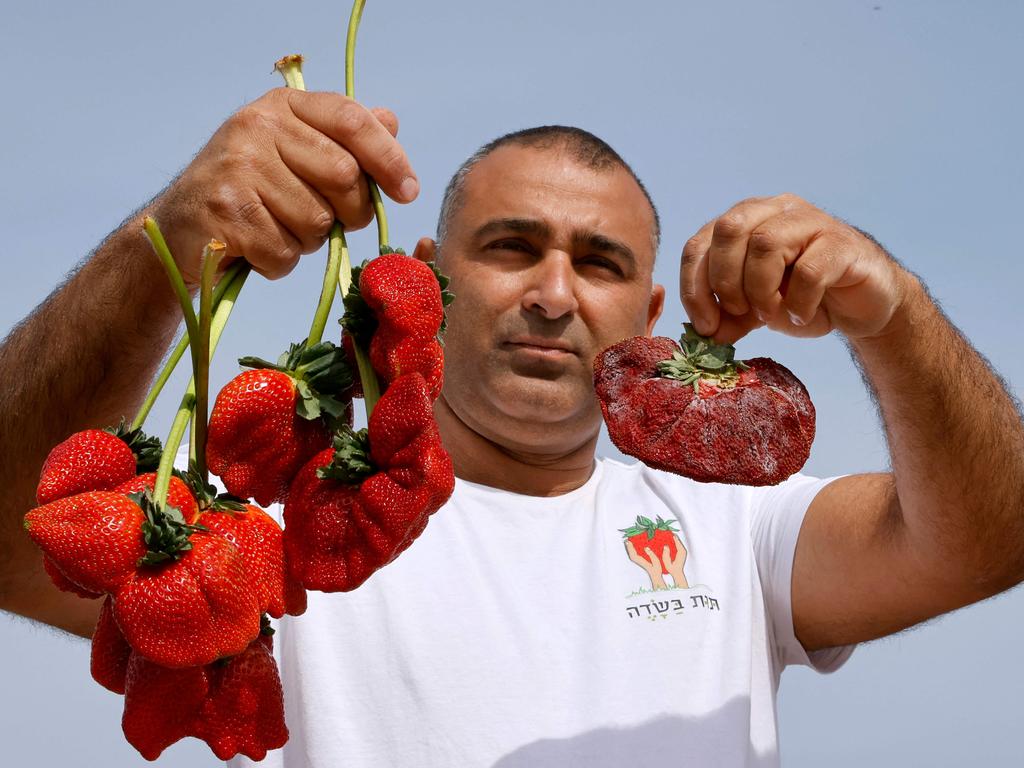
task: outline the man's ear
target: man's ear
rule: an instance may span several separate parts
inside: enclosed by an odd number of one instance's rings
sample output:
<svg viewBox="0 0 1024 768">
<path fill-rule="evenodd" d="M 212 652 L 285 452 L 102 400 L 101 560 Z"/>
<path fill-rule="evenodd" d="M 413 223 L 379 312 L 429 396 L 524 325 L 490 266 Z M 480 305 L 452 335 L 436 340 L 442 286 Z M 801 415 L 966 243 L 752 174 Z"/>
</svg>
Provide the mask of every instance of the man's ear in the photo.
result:
<svg viewBox="0 0 1024 768">
<path fill-rule="evenodd" d="M 422 237 L 417 243 L 413 252 L 413 257 L 421 261 L 426 262 L 434 261 L 436 250 L 436 243 L 431 237 Z"/>
<path fill-rule="evenodd" d="M 665 296 L 665 287 L 659 284 L 652 285 L 652 290 L 647 311 L 646 335 L 651 337 L 656 322 L 662 314 Z"/>
</svg>

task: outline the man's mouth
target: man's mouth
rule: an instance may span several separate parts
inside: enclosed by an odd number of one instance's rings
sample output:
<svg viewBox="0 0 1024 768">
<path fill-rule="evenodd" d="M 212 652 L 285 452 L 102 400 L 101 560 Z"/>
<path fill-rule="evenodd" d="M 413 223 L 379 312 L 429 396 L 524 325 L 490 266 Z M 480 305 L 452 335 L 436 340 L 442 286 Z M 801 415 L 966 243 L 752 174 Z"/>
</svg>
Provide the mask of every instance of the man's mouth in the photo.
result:
<svg viewBox="0 0 1024 768">
<path fill-rule="evenodd" d="M 517 336 L 503 342 L 501 346 L 512 351 L 539 356 L 550 359 L 556 359 L 577 354 L 575 349 L 567 342 L 560 339 L 529 336 Z"/>
</svg>

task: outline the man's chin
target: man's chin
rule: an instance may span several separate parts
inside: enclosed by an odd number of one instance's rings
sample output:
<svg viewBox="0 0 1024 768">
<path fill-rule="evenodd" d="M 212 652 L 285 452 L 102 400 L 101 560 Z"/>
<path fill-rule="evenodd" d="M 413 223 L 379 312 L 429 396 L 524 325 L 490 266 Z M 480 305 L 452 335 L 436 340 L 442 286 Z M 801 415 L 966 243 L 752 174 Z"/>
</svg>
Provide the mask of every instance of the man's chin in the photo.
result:
<svg viewBox="0 0 1024 768">
<path fill-rule="evenodd" d="M 502 382 L 491 391 L 491 401 L 501 413 L 519 422 L 549 423 L 554 424 L 577 420 L 586 413 L 598 409 L 593 389 L 580 387 L 578 383 L 567 381 L 564 376 L 552 379 L 530 376 L 515 375 Z"/>
</svg>

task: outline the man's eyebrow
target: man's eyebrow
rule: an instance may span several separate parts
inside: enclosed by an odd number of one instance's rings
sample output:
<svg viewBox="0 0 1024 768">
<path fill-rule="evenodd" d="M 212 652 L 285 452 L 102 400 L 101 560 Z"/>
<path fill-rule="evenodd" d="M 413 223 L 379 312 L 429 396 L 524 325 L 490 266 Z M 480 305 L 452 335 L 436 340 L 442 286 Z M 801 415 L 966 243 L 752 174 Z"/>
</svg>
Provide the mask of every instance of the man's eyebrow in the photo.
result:
<svg viewBox="0 0 1024 768">
<path fill-rule="evenodd" d="M 593 250 L 616 255 L 628 263 L 628 267 L 635 268 L 637 261 L 635 255 L 630 247 L 622 242 L 594 232 L 585 232 L 574 235 L 574 243 L 578 246 L 582 245 Z"/>
<path fill-rule="evenodd" d="M 516 218 L 501 218 L 488 221 L 476 230 L 474 234 L 475 239 L 480 239 L 501 232 L 513 232 L 523 234 L 530 234 L 541 237 L 549 236 L 551 232 L 550 227 L 542 221 L 534 219 Z"/>
</svg>

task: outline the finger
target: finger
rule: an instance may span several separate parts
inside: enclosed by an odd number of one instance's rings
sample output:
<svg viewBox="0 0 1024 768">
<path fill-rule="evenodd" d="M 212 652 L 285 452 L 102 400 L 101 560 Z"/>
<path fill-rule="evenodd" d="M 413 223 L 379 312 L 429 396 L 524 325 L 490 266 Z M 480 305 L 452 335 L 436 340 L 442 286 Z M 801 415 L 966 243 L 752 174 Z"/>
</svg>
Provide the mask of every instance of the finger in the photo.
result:
<svg viewBox="0 0 1024 768">
<path fill-rule="evenodd" d="M 300 121 L 286 121 L 280 134 L 274 137 L 280 157 L 294 175 L 302 179 L 326 199 L 338 220 L 342 221 L 348 231 L 364 228 L 373 220 L 373 209 L 365 176 L 355 157 L 337 142 Z"/>
<path fill-rule="evenodd" d="M 288 230 L 301 245 L 301 253 L 312 253 L 319 249 L 325 241 L 335 218 L 332 206 L 315 189 L 292 173 L 282 160 L 278 160 L 268 168 L 266 183 L 262 184 L 259 193 L 270 214 Z"/>
<path fill-rule="evenodd" d="M 399 127 L 398 119 L 394 113 L 389 109 L 381 107 L 373 107 L 370 111 L 384 126 L 392 136 L 397 138 Z"/>
<path fill-rule="evenodd" d="M 708 279 L 706 255 L 714 223 L 713 221 L 708 223 L 687 241 L 682 253 L 680 272 L 680 296 L 688 317 L 698 332 L 706 336 L 714 335 L 719 326 L 720 312 Z"/>
<path fill-rule="evenodd" d="M 299 119 L 339 143 L 355 157 L 360 167 L 372 176 L 386 195 L 399 202 L 411 202 L 418 194 L 419 184 L 404 150 L 381 122 L 362 105 L 338 94 L 306 92 L 287 90 L 288 102 L 293 112 Z"/>
<path fill-rule="evenodd" d="M 759 319 L 766 323 L 780 310 L 782 303 L 781 287 L 787 267 L 793 263 L 806 245 L 820 230 L 816 218 L 783 213 L 769 218 L 754 229 L 748 238 L 746 259 L 743 277 L 743 290 L 752 309 Z"/>
<path fill-rule="evenodd" d="M 659 563 L 659 561 L 650 547 L 645 547 L 645 552 L 651 564 L 655 565 Z"/>
<path fill-rule="evenodd" d="M 220 224 L 218 237 L 226 243 L 229 256 L 242 257 L 259 273 L 269 279 L 276 279 L 287 275 L 295 266 L 302 251 L 301 243 L 270 213 L 262 199 L 257 196 L 243 199 L 232 189 L 216 191 L 210 202 L 210 207 Z"/>
<path fill-rule="evenodd" d="M 715 221 L 707 254 L 709 282 L 723 309 L 733 315 L 743 315 L 751 309 L 744 292 L 744 268 L 750 234 L 765 221 L 783 211 L 783 203 L 776 198 L 752 198 L 736 205 Z"/>
<path fill-rule="evenodd" d="M 852 248 L 846 237 L 833 232 L 814 238 L 793 265 L 784 300 L 790 321 L 794 326 L 805 327 L 817 322 L 821 323 L 828 318 L 820 304 L 827 290 L 838 283 L 856 258 L 856 249 Z"/>
<path fill-rule="evenodd" d="M 713 335 L 713 340 L 720 344 L 734 344 L 753 330 L 765 325 L 752 310 L 741 315 L 735 316 L 725 313 L 721 313 L 721 320 L 717 329 Z"/>
</svg>

